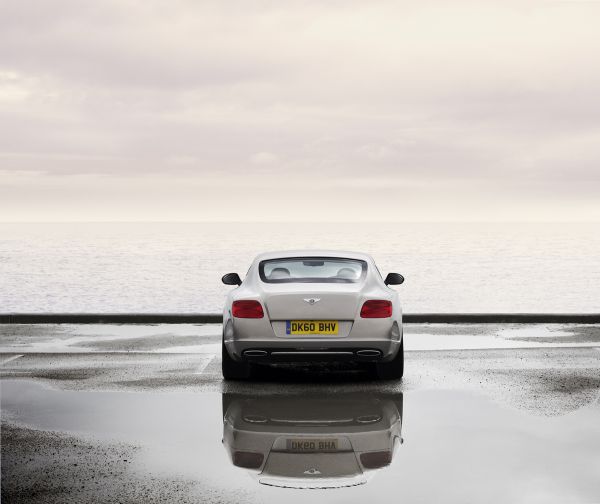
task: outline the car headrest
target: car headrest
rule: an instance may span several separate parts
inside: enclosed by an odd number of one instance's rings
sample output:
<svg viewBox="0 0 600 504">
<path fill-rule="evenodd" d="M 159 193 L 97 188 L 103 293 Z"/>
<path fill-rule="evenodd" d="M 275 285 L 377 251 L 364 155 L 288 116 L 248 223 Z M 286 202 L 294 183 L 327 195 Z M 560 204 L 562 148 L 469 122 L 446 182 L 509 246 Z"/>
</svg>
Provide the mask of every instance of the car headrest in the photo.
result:
<svg viewBox="0 0 600 504">
<path fill-rule="evenodd" d="M 336 277 L 338 278 L 347 279 L 356 279 L 357 275 L 356 271 L 350 268 L 341 268 L 337 273 Z"/>
<path fill-rule="evenodd" d="M 290 271 L 286 268 L 278 267 L 280 268 L 274 268 L 270 274 L 268 279 L 283 279 L 290 278 Z"/>
</svg>

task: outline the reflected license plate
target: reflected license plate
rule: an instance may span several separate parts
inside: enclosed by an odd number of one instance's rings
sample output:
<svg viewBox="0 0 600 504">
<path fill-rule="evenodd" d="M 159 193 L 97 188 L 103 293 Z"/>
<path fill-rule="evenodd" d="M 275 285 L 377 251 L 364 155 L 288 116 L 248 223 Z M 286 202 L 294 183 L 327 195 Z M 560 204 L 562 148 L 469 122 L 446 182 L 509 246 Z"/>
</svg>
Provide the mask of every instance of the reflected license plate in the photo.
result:
<svg viewBox="0 0 600 504">
<path fill-rule="evenodd" d="M 317 452 L 338 451 L 338 439 L 287 439 L 287 450 L 293 452 Z"/>
<path fill-rule="evenodd" d="M 286 335 L 337 335 L 339 326 L 338 321 L 324 320 L 325 321 L 313 320 L 288 320 L 286 323 Z"/>
</svg>

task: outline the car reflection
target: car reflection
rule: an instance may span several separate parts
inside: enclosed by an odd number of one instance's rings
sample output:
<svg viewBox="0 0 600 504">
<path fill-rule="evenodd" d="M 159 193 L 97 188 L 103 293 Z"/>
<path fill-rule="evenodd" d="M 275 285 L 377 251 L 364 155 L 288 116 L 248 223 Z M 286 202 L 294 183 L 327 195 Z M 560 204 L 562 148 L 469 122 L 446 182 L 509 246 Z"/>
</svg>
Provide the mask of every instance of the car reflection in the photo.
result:
<svg viewBox="0 0 600 504">
<path fill-rule="evenodd" d="M 249 470 L 261 484 L 289 488 L 332 488 L 365 484 L 376 471 L 390 465 L 397 446 L 402 443 L 401 432 L 403 408 L 403 394 L 389 394 L 383 395 L 366 393 L 313 396 L 249 396 L 234 394 L 223 394 L 223 419 L 224 423 L 223 442 L 233 465 Z"/>
</svg>

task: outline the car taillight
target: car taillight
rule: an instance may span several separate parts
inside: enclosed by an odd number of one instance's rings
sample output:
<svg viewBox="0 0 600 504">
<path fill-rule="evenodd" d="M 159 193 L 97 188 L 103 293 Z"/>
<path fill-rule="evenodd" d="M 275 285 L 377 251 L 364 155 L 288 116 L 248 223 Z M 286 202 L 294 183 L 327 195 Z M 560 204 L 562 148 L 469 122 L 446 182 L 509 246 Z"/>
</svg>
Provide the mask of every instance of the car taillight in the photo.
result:
<svg viewBox="0 0 600 504">
<path fill-rule="evenodd" d="M 262 318 L 264 314 L 262 306 L 259 301 L 253 300 L 240 300 L 238 301 L 234 301 L 232 307 L 232 313 L 234 317 L 239 318 Z"/>
<path fill-rule="evenodd" d="M 365 469 L 373 469 L 380 468 L 386 466 L 390 464 L 392 459 L 392 455 L 391 451 L 378 451 L 376 452 L 369 452 L 361 454 L 360 457 L 361 462 Z"/>
<path fill-rule="evenodd" d="M 360 316 L 362 318 L 386 318 L 392 316 L 392 303 L 387 300 L 367 300 L 363 305 L 361 309 Z"/>
<path fill-rule="evenodd" d="M 257 469 L 261 466 L 264 457 L 262 453 L 239 451 L 235 451 L 233 454 L 233 464 L 238 467 L 241 467 L 249 469 Z"/>
</svg>

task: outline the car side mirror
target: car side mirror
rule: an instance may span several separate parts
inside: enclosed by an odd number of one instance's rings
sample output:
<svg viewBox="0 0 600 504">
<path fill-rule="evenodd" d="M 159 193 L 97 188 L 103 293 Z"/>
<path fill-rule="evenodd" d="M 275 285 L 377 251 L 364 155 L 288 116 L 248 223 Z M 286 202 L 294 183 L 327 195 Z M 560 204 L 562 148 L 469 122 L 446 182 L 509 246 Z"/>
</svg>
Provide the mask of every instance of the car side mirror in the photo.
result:
<svg viewBox="0 0 600 504">
<path fill-rule="evenodd" d="M 399 285 L 403 283 L 404 281 L 404 276 L 398 273 L 388 273 L 384 281 L 385 285 Z"/>
<path fill-rule="evenodd" d="M 238 286 L 242 284 L 242 281 L 237 273 L 226 273 L 222 278 L 222 282 L 227 285 L 238 285 Z"/>
</svg>

